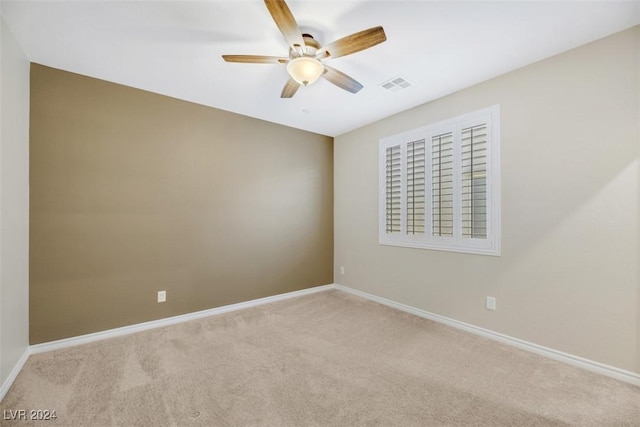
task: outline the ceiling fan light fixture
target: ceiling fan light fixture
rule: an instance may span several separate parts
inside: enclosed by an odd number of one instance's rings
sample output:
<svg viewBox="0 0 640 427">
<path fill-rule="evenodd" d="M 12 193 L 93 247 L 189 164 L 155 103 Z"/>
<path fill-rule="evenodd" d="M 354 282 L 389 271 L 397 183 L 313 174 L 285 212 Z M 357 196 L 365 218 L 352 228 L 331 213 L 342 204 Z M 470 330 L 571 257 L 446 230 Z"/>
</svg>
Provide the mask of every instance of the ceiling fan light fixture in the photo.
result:
<svg viewBox="0 0 640 427">
<path fill-rule="evenodd" d="M 320 61 L 312 57 L 303 56 L 291 60 L 287 65 L 287 70 L 290 76 L 298 83 L 306 86 L 315 82 L 324 71 L 324 67 Z"/>
</svg>

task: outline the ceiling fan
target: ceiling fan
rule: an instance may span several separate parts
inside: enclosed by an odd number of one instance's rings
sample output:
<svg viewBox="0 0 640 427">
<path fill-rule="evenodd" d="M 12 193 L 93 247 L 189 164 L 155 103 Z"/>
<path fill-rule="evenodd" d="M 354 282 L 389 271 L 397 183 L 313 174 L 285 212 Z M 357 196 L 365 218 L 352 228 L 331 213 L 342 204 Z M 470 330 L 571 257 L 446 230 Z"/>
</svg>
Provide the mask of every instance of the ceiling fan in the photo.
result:
<svg viewBox="0 0 640 427">
<path fill-rule="evenodd" d="M 352 93 L 356 93 L 364 86 L 351 77 L 336 69 L 325 65 L 323 60 L 344 56 L 361 51 L 385 41 L 387 37 L 382 27 L 378 26 L 355 33 L 323 46 L 309 34 L 301 32 L 289 8 L 283 0 L 264 0 L 267 8 L 285 40 L 289 45 L 289 57 L 283 57 L 248 55 L 221 55 L 226 62 L 278 64 L 287 64 L 287 70 L 290 76 L 281 93 L 281 98 L 292 98 L 301 85 L 307 86 L 321 77 L 339 87 Z"/>
</svg>

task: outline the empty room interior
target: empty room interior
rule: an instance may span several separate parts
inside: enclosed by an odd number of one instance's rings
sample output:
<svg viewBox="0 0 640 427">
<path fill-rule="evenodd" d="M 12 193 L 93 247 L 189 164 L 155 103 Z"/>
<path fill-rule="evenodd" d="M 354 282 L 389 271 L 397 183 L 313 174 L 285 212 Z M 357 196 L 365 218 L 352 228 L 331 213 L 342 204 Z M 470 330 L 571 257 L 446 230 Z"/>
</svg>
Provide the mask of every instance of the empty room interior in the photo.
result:
<svg viewBox="0 0 640 427">
<path fill-rule="evenodd" d="M 122 426 L 485 425 L 640 425 L 640 1 L 255 1 L 1 1 L 0 145 L 0 425 Z"/>
</svg>

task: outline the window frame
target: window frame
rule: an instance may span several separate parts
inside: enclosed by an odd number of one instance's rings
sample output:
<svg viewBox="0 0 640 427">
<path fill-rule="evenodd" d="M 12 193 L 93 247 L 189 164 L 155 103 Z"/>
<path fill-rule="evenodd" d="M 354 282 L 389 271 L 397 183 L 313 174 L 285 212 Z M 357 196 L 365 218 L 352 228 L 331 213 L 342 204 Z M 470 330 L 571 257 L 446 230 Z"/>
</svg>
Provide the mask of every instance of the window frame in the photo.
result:
<svg viewBox="0 0 640 427">
<path fill-rule="evenodd" d="M 497 256 L 501 256 L 501 209 L 500 154 L 500 105 L 492 106 L 380 139 L 379 144 L 379 245 L 385 245 Z M 462 171 L 461 167 L 462 149 L 461 142 L 463 129 L 486 123 L 487 130 L 486 215 L 486 239 L 462 237 L 462 200 L 461 191 Z M 453 196 L 453 237 L 433 236 L 432 207 L 432 138 L 453 131 Z M 407 234 L 407 176 L 406 172 L 408 143 L 420 140 L 425 140 L 425 189 L 424 193 L 425 211 L 424 234 Z M 386 233 L 386 148 L 400 145 L 401 151 L 401 231 L 397 233 Z"/>
</svg>

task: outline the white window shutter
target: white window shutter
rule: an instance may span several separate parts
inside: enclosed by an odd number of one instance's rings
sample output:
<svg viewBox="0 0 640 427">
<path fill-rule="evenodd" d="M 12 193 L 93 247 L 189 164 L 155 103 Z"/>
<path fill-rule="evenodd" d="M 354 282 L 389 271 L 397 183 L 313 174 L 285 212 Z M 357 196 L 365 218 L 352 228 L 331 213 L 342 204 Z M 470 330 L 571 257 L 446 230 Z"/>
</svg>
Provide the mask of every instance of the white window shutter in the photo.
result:
<svg viewBox="0 0 640 427">
<path fill-rule="evenodd" d="M 401 171 L 401 145 L 397 145 L 386 148 L 385 195 L 385 227 L 386 233 L 401 233 L 401 218 L 402 214 L 401 207 L 401 186 L 402 182 Z"/>
<path fill-rule="evenodd" d="M 500 256 L 501 212 L 500 195 L 500 109 L 497 105 L 381 139 L 379 147 L 379 244 Z"/>
<path fill-rule="evenodd" d="M 406 191 L 406 234 L 424 234 L 425 230 L 425 208 L 426 156 L 425 139 L 409 142 L 407 145 Z"/>
<path fill-rule="evenodd" d="M 487 124 L 481 124 L 476 126 L 462 129 L 461 142 L 461 199 L 462 221 L 462 237 L 487 239 Z"/>
<path fill-rule="evenodd" d="M 432 206 L 431 219 L 432 217 L 432 236 L 453 236 L 453 222 L 454 224 L 453 209 L 454 172 L 453 155 L 453 133 L 449 132 L 444 134 L 438 135 L 432 137 L 432 166 L 431 170 L 432 186 L 431 198 Z"/>
</svg>

